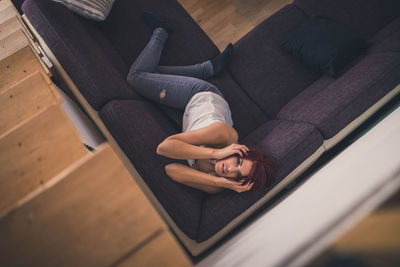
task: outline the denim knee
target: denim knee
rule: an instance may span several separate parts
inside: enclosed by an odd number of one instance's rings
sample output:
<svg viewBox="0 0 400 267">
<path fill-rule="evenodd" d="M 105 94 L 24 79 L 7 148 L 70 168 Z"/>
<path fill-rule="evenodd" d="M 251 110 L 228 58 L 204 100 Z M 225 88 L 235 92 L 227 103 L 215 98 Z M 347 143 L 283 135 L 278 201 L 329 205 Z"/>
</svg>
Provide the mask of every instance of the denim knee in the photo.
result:
<svg viewBox="0 0 400 267">
<path fill-rule="evenodd" d="M 219 89 L 218 89 L 213 85 L 212 84 L 205 81 L 202 81 L 199 85 L 197 93 L 200 92 L 212 92 L 217 94 L 221 96 L 222 97 L 224 97 L 222 93 L 221 93 Z"/>
<path fill-rule="evenodd" d="M 129 72 L 126 78 L 126 80 L 130 86 L 134 87 L 135 80 L 135 76 L 137 76 L 138 72 L 137 70 L 132 70 L 134 71 Z"/>
</svg>

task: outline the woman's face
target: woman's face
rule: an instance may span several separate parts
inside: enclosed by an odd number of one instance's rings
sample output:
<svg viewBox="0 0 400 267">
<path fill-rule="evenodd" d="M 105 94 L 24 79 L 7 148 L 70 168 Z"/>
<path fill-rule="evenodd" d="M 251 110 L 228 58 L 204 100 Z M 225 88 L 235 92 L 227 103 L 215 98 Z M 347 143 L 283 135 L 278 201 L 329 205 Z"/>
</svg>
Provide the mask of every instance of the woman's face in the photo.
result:
<svg viewBox="0 0 400 267">
<path fill-rule="evenodd" d="M 215 165 L 215 173 L 219 176 L 227 178 L 237 178 L 244 177 L 249 175 L 252 168 L 253 162 L 247 159 L 244 159 L 238 156 L 231 156 L 224 159 L 220 160 L 217 161 Z"/>
</svg>

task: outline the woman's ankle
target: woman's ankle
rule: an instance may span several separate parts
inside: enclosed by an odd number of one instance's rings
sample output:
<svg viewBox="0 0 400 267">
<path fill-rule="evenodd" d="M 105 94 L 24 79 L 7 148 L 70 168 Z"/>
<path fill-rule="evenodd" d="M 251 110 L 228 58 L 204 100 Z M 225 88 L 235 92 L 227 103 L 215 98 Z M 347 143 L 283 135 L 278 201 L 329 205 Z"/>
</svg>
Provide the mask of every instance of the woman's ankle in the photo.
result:
<svg viewBox="0 0 400 267">
<path fill-rule="evenodd" d="M 228 44 L 224 51 L 221 53 L 216 57 L 215 58 L 210 60 L 212 64 L 213 68 L 213 71 L 214 75 L 212 76 L 217 76 L 221 74 L 232 59 L 234 55 L 234 48 L 232 44 Z"/>
</svg>

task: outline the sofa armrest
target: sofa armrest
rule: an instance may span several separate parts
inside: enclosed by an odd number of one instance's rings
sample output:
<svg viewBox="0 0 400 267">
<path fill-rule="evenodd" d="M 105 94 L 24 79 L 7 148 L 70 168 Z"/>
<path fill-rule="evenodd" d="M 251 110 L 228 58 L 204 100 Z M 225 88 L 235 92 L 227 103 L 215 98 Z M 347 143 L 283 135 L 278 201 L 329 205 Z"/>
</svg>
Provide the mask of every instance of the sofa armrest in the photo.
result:
<svg viewBox="0 0 400 267">
<path fill-rule="evenodd" d="M 113 99 L 136 99 L 140 98 L 130 87 L 127 83 L 124 77 L 110 59 L 110 55 L 117 56 L 111 51 L 105 51 L 101 48 L 106 45 L 99 45 L 99 42 L 107 42 L 106 38 L 101 38 L 101 34 L 94 23 L 79 17 L 71 12 L 62 5 L 52 1 L 42 0 L 26 0 L 21 8 L 30 22 L 45 42 L 87 101 L 95 110 L 99 110 L 104 104 Z M 110 50 L 112 50 L 112 46 L 106 46 Z M 96 39 L 91 37 L 96 35 Z"/>
</svg>

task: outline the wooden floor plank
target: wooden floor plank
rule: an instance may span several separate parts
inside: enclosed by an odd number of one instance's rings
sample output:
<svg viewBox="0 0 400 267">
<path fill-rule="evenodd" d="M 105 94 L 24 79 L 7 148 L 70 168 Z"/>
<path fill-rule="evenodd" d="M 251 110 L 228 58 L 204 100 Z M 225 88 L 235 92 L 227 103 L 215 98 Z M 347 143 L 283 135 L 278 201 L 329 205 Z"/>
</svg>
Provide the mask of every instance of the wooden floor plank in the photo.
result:
<svg viewBox="0 0 400 267">
<path fill-rule="evenodd" d="M 1 10 L 0 11 L 0 24 L 1 24 L 12 18 L 16 16 L 17 13 L 14 7 L 15 6 L 7 6 L 9 7 L 3 6 L 5 7 Z M 5 0 L 0 0 L 0 4 L 3 1 Z"/>
<path fill-rule="evenodd" d="M 166 230 L 166 226 L 147 200 L 144 195 L 110 147 L 106 145 L 105 149 L 101 149 L 86 162 L 70 172 L 56 184 L 6 216 L 0 219 L 0 262 L 8 266 L 108 266 L 130 252 L 136 250 L 136 247 L 157 232 Z"/>
<path fill-rule="evenodd" d="M 22 29 L 22 25 L 16 15 L 8 20 L 0 24 L 0 40 L 5 38 L 9 35 L 15 32 L 20 29 Z"/>
<path fill-rule="evenodd" d="M 8 8 L 13 6 L 12 2 L 9 0 L 0 0 L 0 12 Z"/>
<path fill-rule="evenodd" d="M 2 60 L 16 52 L 21 49 L 29 45 L 30 43 L 26 36 L 25 35 L 22 30 L 18 30 L 0 41 L 0 60 Z"/>
<path fill-rule="evenodd" d="M 220 0 L 216 1 L 212 0 L 177 0 L 183 6 L 221 51 L 222 51 L 229 42 L 235 43 L 260 23 L 284 6 L 293 2 L 293 0 Z"/>
<path fill-rule="evenodd" d="M 17 125 L 26 120 L 31 118 L 40 113 L 44 110 L 52 106 L 60 103 L 60 97 L 55 96 L 54 92 L 47 83 L 40 72 L 37 72 L 27 77 L 7 90 L 3 91 L 0 95 L 0 137 L 5 133 Z"/>
<path fill-rule="evenodd" d="M 37 54 L 41 54 L 39 49 L 36 45 L 34 41 L 34 39 L 32 35 L 25 26 L 23 22 L 21 17 L 18 12 L 10 10 L 9 12 L 10 14 L 14 13 L 14 15 L 9 15 L 5 17 L 8 19 L 3 19 L 3 21 L 0 25 L 0 40 L 4 39 L 5 38 L 15 32 L 19 30 L 23 31 L 26 36 L 32 47 L 36 52 Z M 9 18 L 7 17 L 12 16 Z"/>
<path fill-rule="evenodd" d="M 0 24 L 0 40 L 17 31 L 18 30 L 23 28 L 17 16 L 15 16 L 4 22 L 5 23 Z"/>
<path fill-rule="evenodd" d="M 20 50 L 0 61 L 0 93 L 1 93 L 15 84 L 26 77 L 31 75 L 34 73 L 39 71 L 43 73 L 47 83 L 52 83 L 43 69 L 38 59 L 32 50 L 30 46 L 26 46 Z"/>
<path fill-rule="evenodd" d="M 49 108 L 40 114 L 19 127 L 9 134 L 0 139 L 0 214 L 4 213 L 16 202 L 27 194 L 43 184 L 72 163 L 88 153 L 82 144 L 78 133 L 60 105 L 56 105 Z"/>
<path fill-rule="evenodd" d="M 192 266 L 188 259 L 184 256 L 182 249 L 178 245 L 169 232 L 164 231 L 155 238 L 148 244 L 147 244 L 124 260 L 124 261 L 117 265 L 119 267 L 144 266 L 152 266 L 175 267 L 181 267 Z"/>
<path fill-rule="evenodd" d="M 9 0 L 0 0 L 0 11 L 1 11 L 11 6 L 12 4 L 13 3 Z"/>
</svg>

